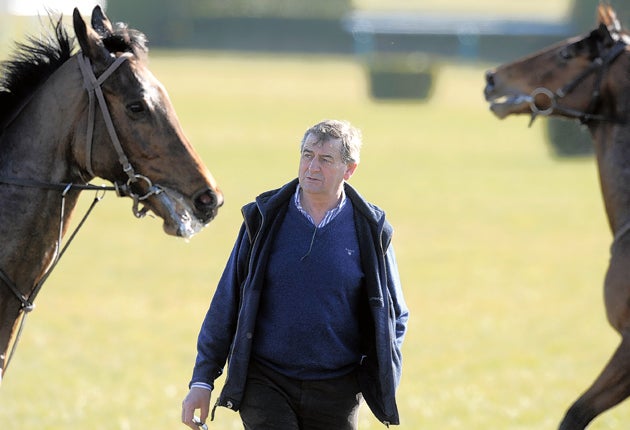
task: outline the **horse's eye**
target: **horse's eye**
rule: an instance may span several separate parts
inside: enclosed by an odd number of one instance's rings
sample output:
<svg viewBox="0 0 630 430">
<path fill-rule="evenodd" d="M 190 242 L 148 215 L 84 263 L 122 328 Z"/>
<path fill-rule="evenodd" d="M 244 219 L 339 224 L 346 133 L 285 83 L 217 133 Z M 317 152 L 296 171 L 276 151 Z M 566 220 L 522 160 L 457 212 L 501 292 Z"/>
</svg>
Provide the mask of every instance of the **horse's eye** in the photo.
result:
<svg viewBox="0 0 630 430">
<path fill-rule="evenodd" d="M 134 102 L 127 105 L 127 108 L 130 112 L 135 113 L 141 113 L 145 111 L 145 107 L 144 103 L 140 102 Z"/>
</svg>

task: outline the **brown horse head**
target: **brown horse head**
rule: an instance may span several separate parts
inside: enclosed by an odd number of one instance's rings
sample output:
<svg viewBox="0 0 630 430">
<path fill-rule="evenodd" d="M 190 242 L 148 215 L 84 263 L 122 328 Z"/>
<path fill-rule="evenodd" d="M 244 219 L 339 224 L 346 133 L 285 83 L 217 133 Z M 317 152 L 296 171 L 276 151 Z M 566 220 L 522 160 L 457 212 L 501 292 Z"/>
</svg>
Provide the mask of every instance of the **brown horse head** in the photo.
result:
<svg viewBox="0 0 630 430">
<path fill-rule="evenodd" d="M 94 94 L 91 101 L 86 94 L 85 101 L 94 104 L 93 108 L 111 116 L 111 124 L 97 112 L 91 125 L 88 121 L 86 134 L 78 132 L 73 147 L 76 158 L 81 165 L 83 177 L 98 176 L 118 184 L 130 195 L 146 207 L 141 210 L 137 209 L 136 214 L 141 215 L 150 209 L 164 220 L 164 229 L 168 234 L 189 237 L 214 218 L 223 201 L 223 197 L 212 176 L 192 147 L 184 134 L 166 90 L 147 67 L 144 35 L 119 23 L 115 29 L 98 5 L 92 13 L 91 27 L 86 25 L 76 8 L 73 19 L 75 32 L 81 48 L 76 60 L 87 65 L 81 67 L 83 79 L 88 87 L 93 79 L 98 80 L 93 85 Z M 99 90 L 102 92 L 106 107 L 97 103 Z"/>
<path fill-rule="evenodd" d="M 585 122 L 595 119 L 613 119 L 617 113 L 614 106 L 605 105 L 606 94 L 615 91 L 617 87 L 615 74 L 611 72 L 619 55 L 625 50 L 625 36 L 621 31 L 621 27 L 614 11 L 610 6 L 600 5 L 598 9 L 599 17 L 599 26 L 587 35 L 570 38 L 532 55 L 486 72 L 485 99 L 489 101 L 492 112 L 500 118 L 513 114 L 532 114 L 532 120 L 538 115 L 552 115 L 579 119 Z"/>
</svg>

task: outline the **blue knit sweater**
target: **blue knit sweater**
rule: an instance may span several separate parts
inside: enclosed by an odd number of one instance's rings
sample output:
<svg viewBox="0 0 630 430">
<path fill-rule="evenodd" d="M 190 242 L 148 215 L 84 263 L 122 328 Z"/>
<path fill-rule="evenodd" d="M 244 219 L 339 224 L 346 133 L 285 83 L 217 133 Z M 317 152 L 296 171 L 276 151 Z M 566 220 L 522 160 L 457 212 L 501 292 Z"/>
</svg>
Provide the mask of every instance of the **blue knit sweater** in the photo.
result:
<svg viewBox="0 0 630 430">
<path fill-rule="evenodd" d="M 360 260 L 359 247 L 354 223 L 352 206 L 349 201 L 334 219 L 323 227 L 317 228 L 291 204 L 277 234 L 270 252 L 254 337 L 253 352 L 256 359 L 287 376 L 303 380 L 332 378 L 346 374 L 358 365 L 361 357 L 360 344 L 360 311 L 362 305 L 367 307 Z"/>
</svg>

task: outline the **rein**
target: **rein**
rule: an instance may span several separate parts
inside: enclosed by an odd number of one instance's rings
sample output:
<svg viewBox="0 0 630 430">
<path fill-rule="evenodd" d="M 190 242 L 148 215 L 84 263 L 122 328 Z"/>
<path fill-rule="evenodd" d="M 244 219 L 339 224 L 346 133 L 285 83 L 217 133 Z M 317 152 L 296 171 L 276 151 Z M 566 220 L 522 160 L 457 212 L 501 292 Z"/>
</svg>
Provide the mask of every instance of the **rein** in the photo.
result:
<svg viewBox="0 0 630 430">
<path fill-rule="evenodd" d="M 159 195 L 163 190 L 158 184 L 154 185 L 148 177 L 136 173 L 124 152 L 115 130 L 111 116 L 102 91 L 101 86 L 123 62 L 129 59 L 133 54 L 125 53 L 120 56 L 97 78 L 94 73 L 89 59 L 79 52 L 77 59 L 84 83 L 84 87 L 88 94 L 88 116 L 86 138 L 86 169 L 91 176 L 95 177 L 92 167 L 92 148 L 95 118 L 95 97 L 98 102 L 110 139 L 117 153 L 119 162 L 129 179 L 124 183 L 113 182 L 114 186 L 98 186 L 89 184 L 57 183 L 48 182 L 25 178 L 0 178 L 0 184 L 43 189 L 61 192 L 61 205 L 58 238 L 56 242 L 54 255 L 50 265 L 41 278 L 33 287 L 28 296 L 23 295 L 15 283 L 0 268 L 0 279 L 9 289 L 21 303 L 19 318 L 21 318 L 16 335 L 7 358 L 0 354 L 0 379 L 3 372 L 8 366 L 14 354 L 22 332 L 27 315 L 34 309 L 34 301 L 43 285 L 90 214 L 97 203 L 103 198 L 106 191 L 116 191 L 119 196 L 130 196 L 134 202 L 132 209 L 134 214 L 138 218 L 146 216 L 147 207 L 139 208 L 140 203 L 153 195 Z M 61 247 L 65 215 L 65 200 L 67 193 L 73 190 L 96 190 L 96 195 L 92 203 L 79 223 L 63 247 Z M 147 194 L 142 195 L 132 192 L 131 185 L 140 182 L 144 182 L 148 188 Z M 4 358 L 4 366 L 1 365 Z"/>
<path fill-rule="evenodd" d="M 80 189 L 86 189 L 97 190 L 95 197 L 91 204 L 63 247 L 60 252 L 64 224 L 65 206 L 65 199 L 68 192 L 73 188 L 77 188 L 77 184 L 67 184 L 64 189 L 61 195 L 61 204 L 58 237 L 55 247 L 55 252 L 51 264 L 40 279 L 35 285 L 28 297 L 24 296 L 19 290 L 15 283 L 0 268 L 0 278 L 8 287 L 13 293 L 17 299 L 21 302 L 20 313 L 21 318 L 17 333 L 10 350 L 9 354 L 4 362 L 4 367 L 0 367 L 0 376 L 8 366 L 15 352 L 18 343 L 21 337 L 27 314 L 35 309 L 34 301 L 41 289 L 44 283 L 48 278 L 59 261 L 96 205 L 104 196 L 104 191 L 109 191 L 114 189 L 113 187 L 97 186 L 80 186 Z M 55 187 L 62 184 L 46 184 Z"/>
<path fill-rule="evenodd" d="M 593 120 L 617 122 L 617 119 L 591 113 L 600 97 L 600 87 L 605 72 L 607 68 L 625 49 L 628 45 L 622 40 L 618 40 L 604 57 L 600 56 L 594 59 L 588 68 L 584 70 L 579 74 L 570 82 L 554 92 L 544 87 L 539 87 L 532 92 L 529 99 L 531 114 L 530 127 L 538 115 L 544 116 L 548 116 L 555 112 L 577 119 L 583 124 Z M 574 109 L 563 107 L 558 104 L 558 100 L 564 97 L 574 90 L 583 80 L 593 73 L 598 73 L 594 83 L 591 100 L 586 111 L 581 111 Z M 536 96 L 543 95 L 549 100 L 550 106 L 545 109 L 540 109 L 536 103 Z"/>
</svg>

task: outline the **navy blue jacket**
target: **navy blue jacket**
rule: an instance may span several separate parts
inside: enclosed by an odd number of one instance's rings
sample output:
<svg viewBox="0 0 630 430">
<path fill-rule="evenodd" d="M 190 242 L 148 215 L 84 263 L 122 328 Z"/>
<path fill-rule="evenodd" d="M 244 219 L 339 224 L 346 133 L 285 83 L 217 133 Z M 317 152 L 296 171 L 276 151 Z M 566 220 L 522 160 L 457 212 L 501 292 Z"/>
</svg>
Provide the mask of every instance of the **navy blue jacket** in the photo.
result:
<svg viewBox="0 0 630 430">
<path fill-rule="evenodd" d="M 222 374 L 226 361 L 228 365 L 227 378 L 216 405 L 238 410 L 243 396 L 261 292 L 263 288 L 267 260 L 273 237 L 282 221 L 298 184 L 296 179 L 281 188 L 261 194 L 256 200 L 242 208 L 244 221 L 201 328 L 198 339 L 198 352 L 191 383 L 200 382 L 213 386 L 215 379 Z M 382 210 L 364 200 L 351 186 L 345 183 L 346 196 L 352 201 L 361 257 L 373 323 L 373 330 L 368 336 L 365 355 L 358 365 L 359 381 L 363 396 L 374 415 L 386 425 L 399 423 L 395 394 L 401 376 L 402 362 L 401 348 L 407 325 L 408 311 L 403 296 L 393 248 L 390 244 L 393 230 Z"/>
</svg>

